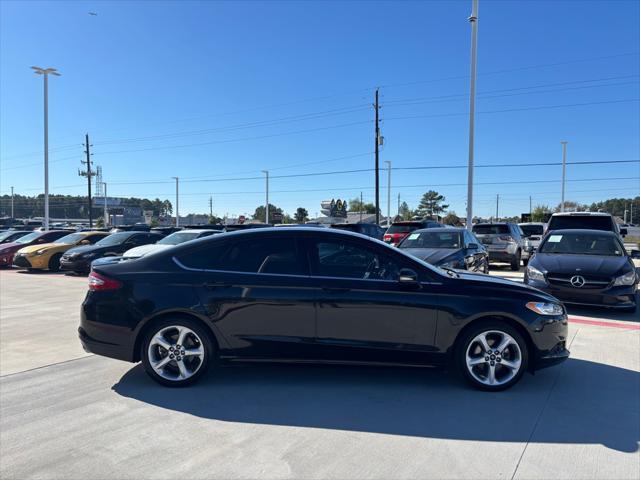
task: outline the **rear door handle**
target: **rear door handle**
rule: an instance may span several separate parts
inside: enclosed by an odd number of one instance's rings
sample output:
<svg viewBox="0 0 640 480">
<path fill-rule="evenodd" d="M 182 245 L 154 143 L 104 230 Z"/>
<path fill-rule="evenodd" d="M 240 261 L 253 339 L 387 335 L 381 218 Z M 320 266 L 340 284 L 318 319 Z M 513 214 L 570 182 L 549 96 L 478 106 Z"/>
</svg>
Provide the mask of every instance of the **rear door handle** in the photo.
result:
<svg viewBox="0 0 640 480">
<path fill-rule="evenodd" d="M 230 288 L 231 286 L 230 284 L 211 282 L 206 282 L 202 285 L 207 289 L 227 288 Z"/>
<path fill-rule="evenodd" d="M 351 290 L 350 288 L 328 287 L 323 287 L 322 290 L 329 293 L 345 293 L 350 291 Z"/>
</svg>

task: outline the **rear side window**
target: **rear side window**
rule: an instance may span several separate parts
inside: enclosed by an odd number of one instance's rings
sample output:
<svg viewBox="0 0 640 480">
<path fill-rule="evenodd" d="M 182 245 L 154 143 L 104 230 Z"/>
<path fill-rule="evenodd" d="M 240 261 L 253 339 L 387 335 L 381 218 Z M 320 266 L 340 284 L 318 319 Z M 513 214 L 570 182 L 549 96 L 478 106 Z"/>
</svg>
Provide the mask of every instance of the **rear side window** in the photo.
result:
<svg viewBox="0 0 640 480">
<path fill-rule="evenodd" d="M 551 218 L 548 229 L 549 230 L 578 229 L 591 229 L 607 231 L 615 231 L 613 227 L 611 217 L 607 216 L 585 216 L 556 216 Z"/>
<path fill-rule="evenodd" d="M 473 228 L 473 233 L 482 235 L 491 234 L 510 234 L 509 226 L 505 224 L 500 224 L 498 225 L 475 225 Z"/>
<path fill-rule="evenodd" d="M 299 253 L 294 239 L 288 238 L 260 238 L 229 242 L 218 242 L 212 243 L 205 247 L 178 255 L 178 259 L 181 263 L 190 268 L 248 273 L 303 275 L 307 274 L 306 260 Z"/>
</svg>

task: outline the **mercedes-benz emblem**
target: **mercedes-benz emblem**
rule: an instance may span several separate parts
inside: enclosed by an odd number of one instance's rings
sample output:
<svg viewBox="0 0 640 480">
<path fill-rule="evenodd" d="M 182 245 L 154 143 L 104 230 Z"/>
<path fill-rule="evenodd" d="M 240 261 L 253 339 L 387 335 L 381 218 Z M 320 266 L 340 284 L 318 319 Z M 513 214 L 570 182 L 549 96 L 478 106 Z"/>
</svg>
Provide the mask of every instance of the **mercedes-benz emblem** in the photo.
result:
<svg viewBox="0 0 640 480">
<path fill-rule="evenodd" d="M 579 275 L 574 275 L 576 276 L 571 277 L 570 282 L 572 286 L 576 288 L 580 288 L 584 286 L 585 282 L 585 278 Z"/>
</svg>

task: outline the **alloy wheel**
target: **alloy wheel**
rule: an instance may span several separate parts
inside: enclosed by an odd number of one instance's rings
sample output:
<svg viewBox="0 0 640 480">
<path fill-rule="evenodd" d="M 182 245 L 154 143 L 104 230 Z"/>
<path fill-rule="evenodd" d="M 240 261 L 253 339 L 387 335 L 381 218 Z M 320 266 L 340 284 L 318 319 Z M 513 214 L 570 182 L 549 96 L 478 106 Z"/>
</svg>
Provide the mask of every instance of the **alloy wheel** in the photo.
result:
<svg viewBox="0 0 640 480">
<path fill-rule="evenodd" d="M 163 327 L 152 336 L 149 342 L 147 354 L 150 366 L 162 378 L 171 381 L 183 381 L 195 375 L 204 363 L 205 357 L 205 350 L 201 339 L 193 330 L 182 325 L 172 325 Z"/>
<path fill-rule="evenodd" d="M 519 345 L 511 335 L 499 330 L 489 330 L 476 335 L 468 345 L 465 356 L 467 369 L 470 375 L 481 384 L 491 387 L 501 386 L 513 379 L 519 372 L 522 366 L 522 353 Z"/>
</svg>

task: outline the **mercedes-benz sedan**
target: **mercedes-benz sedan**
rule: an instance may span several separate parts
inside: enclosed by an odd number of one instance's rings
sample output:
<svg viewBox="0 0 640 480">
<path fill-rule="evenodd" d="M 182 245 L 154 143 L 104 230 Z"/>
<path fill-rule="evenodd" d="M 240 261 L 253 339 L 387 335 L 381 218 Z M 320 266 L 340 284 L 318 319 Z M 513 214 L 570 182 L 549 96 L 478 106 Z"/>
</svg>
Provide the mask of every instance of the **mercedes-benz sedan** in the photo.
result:
<svg viewBox="0 0 640 480">
<path fill-rule="evenodd" d="M 566 360 L 567 318 L 563 305 L 550 295 L 518 283 L 478 274 L 440 270 L 385 243 L 356 234 L 332 229 L 302 228 L 264 228 L 224 234 L 188 242 L 129 262 L 95 267 L 89 277 L 89 291 L 82 305 L 79 337 L 86 351 L 131 362 L 141 361 L 150 377 L 166 386 L 183 386 L 198 380 L 212 364 L 250 361 L 307 362 L 414 366 L 454 365 L 474 387 L 495 391 L 513 386 L 525 373 Z"/>
</svg>

